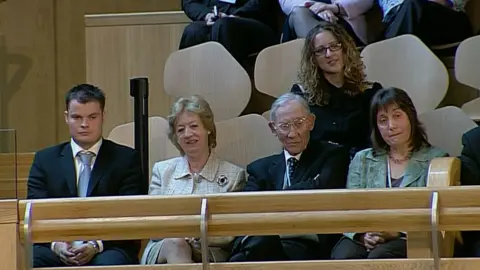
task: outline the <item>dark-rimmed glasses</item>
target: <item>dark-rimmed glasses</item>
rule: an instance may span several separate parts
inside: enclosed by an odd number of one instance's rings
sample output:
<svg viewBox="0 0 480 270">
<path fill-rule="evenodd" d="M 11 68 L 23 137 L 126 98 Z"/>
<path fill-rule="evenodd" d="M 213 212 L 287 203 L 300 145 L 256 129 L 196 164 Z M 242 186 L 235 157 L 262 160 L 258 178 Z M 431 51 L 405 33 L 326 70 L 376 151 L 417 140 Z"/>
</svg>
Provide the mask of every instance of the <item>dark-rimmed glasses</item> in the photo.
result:
<svg viewBox="0 0 480 270">
<path fill-rule="evenodd" d="M 333 43 L 326 46 L 321 46 L 317 48 L 315 48 L 313 52 L 316 56 L 320 56 L 325 57 L 328 49 L 331 52 L 339 51 L 342 47 L 342 45 L 340 42 L 334 43 Z"/>
</svg>

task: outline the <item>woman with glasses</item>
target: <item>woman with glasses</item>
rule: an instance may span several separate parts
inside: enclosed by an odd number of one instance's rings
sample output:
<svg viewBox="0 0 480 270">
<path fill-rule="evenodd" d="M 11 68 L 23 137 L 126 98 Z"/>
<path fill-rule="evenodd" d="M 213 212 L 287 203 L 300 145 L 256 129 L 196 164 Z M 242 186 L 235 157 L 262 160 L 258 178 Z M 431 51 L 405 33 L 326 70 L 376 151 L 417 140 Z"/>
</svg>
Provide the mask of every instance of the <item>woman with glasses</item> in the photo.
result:
<svg viewBox="0 0 480 270">
<path fill-rule="evenodd" d="M 427 183 L 428 168 L 432 159 L 447 156 L 447 152 L 430 145 L 423 127 L 418 118 L 416 110 L 411 99 L 405 91 L 395 88 L 387 88 L 379 91 L 373 98 L 371 108 L 370 120 L 373 127 L 372 134 L 373 147 L 357 153 L 350 164 L 347 182 L 347 189 L 407 188 L 412 187 L 425 187 Z M 373 259 L 406 258 L 406 233 L 382 231 L 384 232 L 365 232 L 345 233 L 332 252 L 332 259 Z"/>
<path fill-rule="evenodd" d="M 311 30 L 306 38 L 302 53 L 301 67 L 298 76 L 298 83 L 293 85 L 291 91 L 301 95 L 308 101 L 311 111 L 316 117 L 314 128 L 311 133 L 312 140 L 319 140 L 328 141 L 342 145 L 349 149 L 351 157 L 357 152 L 370 146 L 369 134 L 370 130 L 368 118 L 370 101 L 373 96 L 382 86 L 378 83 L 370 83 L 366 81 L 363 62 L 353 40 L 340 25 L 323 22 Z"/>
</svg>

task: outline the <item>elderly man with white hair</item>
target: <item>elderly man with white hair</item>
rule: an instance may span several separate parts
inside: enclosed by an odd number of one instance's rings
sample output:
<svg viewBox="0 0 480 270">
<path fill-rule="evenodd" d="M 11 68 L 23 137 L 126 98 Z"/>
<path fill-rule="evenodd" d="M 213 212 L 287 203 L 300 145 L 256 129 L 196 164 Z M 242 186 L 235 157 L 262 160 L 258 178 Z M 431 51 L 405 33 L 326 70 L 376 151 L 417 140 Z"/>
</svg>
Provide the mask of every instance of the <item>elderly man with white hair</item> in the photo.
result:
<svg viewBox="0 0 480 270">
<path fill-rule="evenodd" d="M 269 125 L 273 133 L 283 145 L 284 149 L 281 153 L 257 160 L 247 166 L 248 180 L 242 191 L 273 191 L 319 189 L 338 189 L 345 188 L 349 162 L 349 155 L 347 150 L 337 145 L 331 143 L 310 141 L 310 132 L 313 128 L 315 117 L 309 110 L 307 102 L 301 96 L 291 93 L 286 93 L 278 98 L 273 104 L 271 110 L 271 121 Z M 328 259 L 332 248 L 340 236 L 336 235 L 317 235 L 307 234 L 303 235 L 261 236 L 253 236 L 239 237 L 235 240 L 230 261 L 266 261 L 289 260 L 305 260 Z"/>
</svg>

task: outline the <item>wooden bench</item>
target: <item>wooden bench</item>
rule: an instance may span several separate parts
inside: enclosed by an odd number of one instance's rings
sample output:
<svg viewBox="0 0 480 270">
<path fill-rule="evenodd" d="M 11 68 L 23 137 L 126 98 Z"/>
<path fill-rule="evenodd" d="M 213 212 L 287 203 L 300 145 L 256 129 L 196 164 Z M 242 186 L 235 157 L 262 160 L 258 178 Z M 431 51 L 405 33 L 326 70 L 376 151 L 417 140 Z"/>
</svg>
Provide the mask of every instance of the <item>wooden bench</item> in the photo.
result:
<svg viewBox="0 0 480 270">
<path fill-rule="evenodd" d="M 27 192 L 27 185 L 28 177 L 30 169 L 35 153 L 18 153 L 16 154 L 0 154 L 0 199 L 25 199 Z"/>
<path fill-rule="evenodd" d="M 286 192 L 234 193 L 201 196 L 144 196 L 60 199 L 20 201 L 19 212 L 24 213 L 26 205 L 30 205 L 29 239 L 35 243 L 57 241 L 71 241 L 81 239 L 127 240 L 166 237 L 200 237 L 205 238 L 217 236 L 258 235 L 312 233 L 339 233 L 349 231 L 368 231 L 391 230 L 408 232 L 408 260 L 283 262 L 219 263 L 208 265 L 213 269 L 319 269 L 411 269 L 422 269 L 433 266 L 434 260 L 430 259 L 443 253 L 440 247 L 451 244 L 449 239 L 441 235 L 439 231 L 471 230 L 480 228 L 476 218 L 480 215 L 480 203 L 476 198 L 480 188 L 472 187 L 451 188 L 437 188 L 361 190 L 303 191 Z M 451 183 L 458 175 L 458 160 L 453 158 L 435 159 L 430 168 L 429 182 Z M 132 270 L 165 268 L 170 269 L 201 269 L 201 264 L 183 265 L 136 266 L 122 267 L 103 267 L 94 269 L 128 269 Z M 480 261 L 442 259 L 448 270 L 480 267 Z M 70 267 L 65 269 L 90 269 Z M 435 222 L 432 230 L 432 217 Z"/>
</svg>

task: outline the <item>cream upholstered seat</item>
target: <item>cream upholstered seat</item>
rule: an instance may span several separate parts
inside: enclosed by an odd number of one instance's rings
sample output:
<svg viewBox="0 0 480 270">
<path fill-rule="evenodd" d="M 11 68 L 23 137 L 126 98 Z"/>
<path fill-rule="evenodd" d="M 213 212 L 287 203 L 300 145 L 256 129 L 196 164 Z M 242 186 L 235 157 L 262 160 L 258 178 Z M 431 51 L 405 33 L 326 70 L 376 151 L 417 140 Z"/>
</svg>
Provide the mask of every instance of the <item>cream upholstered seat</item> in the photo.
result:
<svg viewBox="0 0 480 270">
<path fill-rule="evenodd" d="M 428 138 L 430 143 L 448 152 L 452 156 L 459 156 L 462 149 L 462 144 L 461 139 L 463 134 L 467 131 L 477 126 L 461 109 L 451 106 L 441 108 L 421 114 L 419 116 L 420 121 L 424 124 Z"/>
<path fill-rule="evenodd" d="M 268 126 L 268 121 L 260 115 L 254 114 L 250 114 L 236 118 L 222 121 L 216 123 L 217 131 L 217 142 L 216 153 L 222 158 L 240 166 L 245 167 L 254 160 L 271 155 L 279 153 L 282 147 L 278 139 L 272 135 L 270 128 Z"/>
<path fill-rule="evenodd" d="M 480 36 L 476 36 L 465 40 L 460 44 L 456 52 L 455 61 L 455 77 L 459 82 L 474 88 L 480 91 L 480 77 L 479 73 L 480 67 Z M 465 103 L 462 108 L 473 120 L 478 121 L 480 120 L 480 97 Z"/>
<path fill-rule="evenodd" d="M 167 137 L 168 125 L 167 120 L 161 117 L 149 117 L 149 173 L 150 171 L 149 179 L 151 179 L 151 171 L 155 162 L 173 157 L 179 156 L 179 153 Z M 112 130 L 108 136 L 109 139 L 119 144 L 125 145 L 134 148 L 134 122 L 130 122 L 116 127 Z"/>
<path fill-rule="evenodd" d="M 164 75 L 164 87 L 167 94 L 173 97 L 178 97 L 189 96 L 196 94 L 203 96 L 209 103 L 215 115 L 216 120 L 223 120 L 233 118 L 240 115 L 247 105 L 251 95 L 251 82 L 247 73 L 243 68 L 231 55 L 223 46 L 216 42 L 209 42 L 195 46 L 172 53 L 166 61 Z"/>
<path fill-rule="evenodd" d="M 367 78 L 371 81 L 378 81 L 385 87 L 391 86 L 403 89 L 407 92 L 412 99 L 419 114 L 436 108 L 444 98 L 447 92 L 449 81 L 447 70 L 444 65 L 421 40 L 412 35 L 403 35 L 366 46 L 361 53 L 366 69 Z"/>
<path fill-rule="evenodd" d="M 467 131 L 477 126 L 461 109 L 451 106 L 441 108 L 418 115 L 420 120 L 424 124 L 429 141 L 433 145 L 447 151 L 451 157 L 459 156 L 462 150 L 462 135 Z M 455 166 L 456 170 L 449 171 L 453 176 L 448 178 L 439 178 L 434 175 L 429 175 L 427 186 L 434 188 L 460 185 L 460 166 Z M 461 235 L 457 232 L 448 231 L 450 232 L 442 232 L 443 241 L 442 246 L 442 256 L 447 257 L 453 257 L 454 247 L 456 238 L 459 242 L 463 242 Z"/>
<path fill-rule="evenodd" d="M 297 39 L 284 43 L 268 47 L 261 51 L 257 57 L 255 65 L 255 85 L 258 90 L 273 97 L 278 97 L 283 94 L 290 91 L 292 85 L 297 78 L 301 60 L 301 56 L 303 45 L 306 39 Z"/>
</svg>

